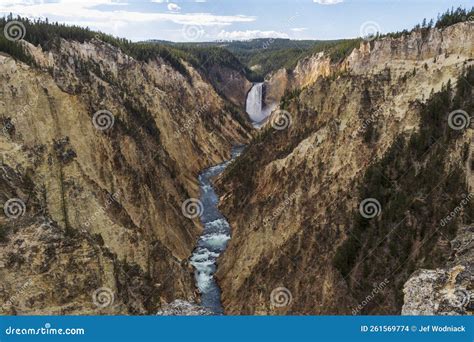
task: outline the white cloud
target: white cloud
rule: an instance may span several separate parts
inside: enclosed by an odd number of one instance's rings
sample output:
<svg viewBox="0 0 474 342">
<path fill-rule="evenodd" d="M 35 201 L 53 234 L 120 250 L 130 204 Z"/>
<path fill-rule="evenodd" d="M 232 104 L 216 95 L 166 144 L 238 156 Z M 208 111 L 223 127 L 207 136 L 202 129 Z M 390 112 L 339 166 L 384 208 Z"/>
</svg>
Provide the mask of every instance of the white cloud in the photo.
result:
<svg viewBox="0 0 474 342">
<path fill-rule="evenodd" d="M 340 3 L 341 3 L 345 0 L 313 0 L 314 3 L 317 3 L 323 5 L 332 5 Z"/>
<path fill-rule="evenodd" d="M 169 3 L 167 6 L 168 10 L 174 12 L 179 12 L 181 9 L 181 7 L 174 3 Z"/>
<path fill-rule="evenodd" d="M 309 28 L 303 27 L 299 27 L 295 28 L 291 28 L 290 30 L 294 32 L 302 32 L 307 30 Z"/>
<path fill-rule="evenodd" d="M 287 34 L 281 32 L 273 31 L 250 30 L 242 31 L 227 31 L 223 30 L 218 34 L 217 38 L 223 40 L 246 40 L 260 38 L 290 38 Z"/>
<path fill-rule="evenodd" d="M 89 0 L 85 1 L 71 0 L 62 0 L 52 3 L 45 3 L 41 0 L 12 0 L 7 3 L 0 1 L 0 15 L 12 13 L 31 18 L 46 17 L 52 20 L 66 23 L 103 29 L 107 27 L 111 29 L 115 29 L 119 25 L 139 24 L 145 22 L 170 22 L 182 25 L 221 26 L 225 26 L 240 22 L 252 22 L 256 20 L 255 17 L 240 15 L 215 15 L 208 13 L 175 13 L 143 12 L 124 10 L 121 7 L 106 11 L 95 8 L 100 5 L 105 6 L 112 6 L 123 5 L 126 3 L 113 0 Z"/>
<path fill-rule="evenodd" d="M 169 3 L 169 0 L 151 0 L 151 2 L 156 3 Z M 194 0 L 194 2 L 199 3 L 205 3 L 208 1 L 206 0 Z"/>
</svg>

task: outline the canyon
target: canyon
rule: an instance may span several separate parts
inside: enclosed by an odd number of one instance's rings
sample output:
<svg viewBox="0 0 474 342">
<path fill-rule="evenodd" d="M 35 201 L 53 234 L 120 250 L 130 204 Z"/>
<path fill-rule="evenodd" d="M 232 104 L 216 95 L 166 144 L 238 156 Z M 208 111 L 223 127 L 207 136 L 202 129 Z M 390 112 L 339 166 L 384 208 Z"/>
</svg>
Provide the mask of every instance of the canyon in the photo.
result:
<svg viewBox="0 0 474 342">
<path fill-rule="evenodd" d="M 118 49 L 97 39 L 84 43 L 62 40 L 57 51 L 44 51 L 39 47 L 26 43 L 38 66 L 31 67 L 4 55 L 0 56 L 2 106 L 0 115 L 11 123 L 0 138 L 2 157 L 2 203 L 17 197 L 26 205 L 23 215 L 13 219 L 2 215 L 1 224 L 8 232 L 8 239 L 2 242 L 0 253 L 1 295 L 5 302 L 11 298 L 13 303 L 1 306 L 3 314 L 64 314 L 121 313 L 144 314 L 154 312 L 163 304 L 178 298 L 197 300 L 189 258 L 201 229 L 200 222 L 183 216 L 181 206 L 185 199 L 198 196 L 199 188 L 195 178 L 200 170 L 229 158 L 232 145 L 248 143 L 250 126 L 242 126 L 232 113 L 225 109 L 226 103 L 197 71 L 188 65 L 189 79 L 160 58 L 145 63 L 135 60 Z M 94 304 L 92 295 L 101 293 L 100 289 L 107 289 L 105 294 L 114 304 L 103 308 Z M 104 109 L 107 126 L 103 127 L 93 114 Z M 16 292 L 27 284 L 21 296 Z"/>
<path fill-rule="evenodd" d="M 0 216 L 0 281 L 1 314 L 157 314 L 163 315 L 214 314 L 472 314 L 473 231 L 472 178 L 472 130 L 465 127 L 450 127 L 448 113 L 472 113 L 474 106 L 472 99 L 474 39 L 472 23 L 467 21 L 445 27 L 417 30 L 398 36 L 364 40 L 338 62 L 322 51 L 301 58 L 292 70 L 278 68 L 253 85 L 242 68 L 222 63 L 202 68 L 180 57 L 179 64 L 165 55 L 142 60 L 100 37 L 80 41 L 62 38 L 52 47 L 20 42 L 34 62 L 28 64 L 6 53 L 0 53 L 0 116 L 4 128 L 0 136 L 1 168 L 1 203 L 16 199 L 21 213 Z M 183 205 L 190 200 L 196 200 L 198 215 L 184 213 Z M 361 204 L 370 199 L 369 213 L 364 216 Z M 245 146 L 240 155 L 231 152 L 237 146 Z M 459 207 L 452 219 L 443 220 Z"/>
</svg>

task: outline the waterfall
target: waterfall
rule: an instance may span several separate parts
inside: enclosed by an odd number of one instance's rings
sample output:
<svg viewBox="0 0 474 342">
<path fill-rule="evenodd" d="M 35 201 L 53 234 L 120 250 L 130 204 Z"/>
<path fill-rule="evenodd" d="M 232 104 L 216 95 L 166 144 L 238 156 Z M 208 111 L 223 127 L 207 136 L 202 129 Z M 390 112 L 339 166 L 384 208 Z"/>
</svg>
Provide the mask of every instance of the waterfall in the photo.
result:
<svg viewBox="0 0 474 342">
<path fill-rule="evenodd" d="M 265 117 L 262 110 L 263 94 L 263 83 L 255 83 L 249 92 L 247 96 L 246 105 L 246 111 L 249 115 L 252 120 L 256 123 L 261 122 Z"/>
</svg>

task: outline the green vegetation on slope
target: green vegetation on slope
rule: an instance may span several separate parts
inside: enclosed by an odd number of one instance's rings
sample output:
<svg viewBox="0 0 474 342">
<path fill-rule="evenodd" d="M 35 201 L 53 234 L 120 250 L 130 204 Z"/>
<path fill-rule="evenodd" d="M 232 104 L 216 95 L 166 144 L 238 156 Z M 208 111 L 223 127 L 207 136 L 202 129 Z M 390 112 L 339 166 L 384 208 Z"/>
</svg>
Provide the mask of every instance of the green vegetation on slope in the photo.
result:
<svg viewBox="0 0 474 342">
<path fill-rule="evenodd" d="M 348 39 L 329 41 L 307 40 L 295 40 L 276 38 L 261 39 L 263 38 L 246 41 L 214 42 L 198 43 L 177 43 L 165 42 L 163 43 L 181 49 L 186 50 L 195 56 L 197 51 L 205 51 L 211 49 L 220 49 L 213 51 L 228 51 L 237 58 L 241 66 L 240 69 L 244 69 L 248 79 L 255 82 L 262 81 L 266 75 L 276 70 L 283 68 L 291 71 L 301 59 L 316 53 L 324 51 L 330 56 L 333 62 L 337 62 L 348 55 L 359 43 L 361 39 Z M 218 62 L 225 57 L 220 55 Z M 234 68 L 237 68 L 237 63 L 233 62 Z M 223 56 L 223 52 L 219 53 Z"/>
<path fill-rule="evenodd" d="M 452 8 L 444 13 L 438 16 L 437 21 L 435 25 L 436 28 L 442 28 L 450 26 L 460 22 L 468 21 L 473 22 L 474 20 L 474 6 L 469 10 L 463 9 L 461 6 L 456 9 Z"/>
<path fill-rule="evenodd" d="M 174 47 L 185 55 L 185 59 L 189 61 L 196 69 L 200 70 L 209 71 L 212 66 L 218 66 L 225 67 L 242 72 L 245 76 L 250 72 L 241 62 L 238 58 L 229 51 L 220 47 L 212 46 L 207 47 L 179 45 Z"/>
<path fill-rule="evenodd" d="M 121 49 L 125 53 L 141 61 L 147 61 L 151 59 L 160 57 L 169 63 L 182 74 L 187 76 L 187 71 L 181 59 L 187 60 L 189 56 L 184 52 L 173 48 L 169 46 L 146 43 L 133 43 L 126 39 L 114 37 L 100 32 L 96 32 L 86 28 L 55 23 L 51 23 L 47 20 L 36 20 L 32 21 L 27 18 L 19 17 L 15 18 L 11 15 L 5 18 L 0 18 L 0 31 L 3 32 L 6 24 L 13 20 L 19 21 L 25 26 L 24 39 L 34 45 L 40 45 L 46 51 L 54 49 L 58 47 L 60 43 L 60 38 L 77 41 L 82 43 L 88 40 L 95 38 L 99 39 Z M 33 60 L 28 54 L 20 42 L 7 40 L 3 34 L 0 37 L 0 51 L 10 54 L 11 56 L 31 65 Z"/>
<path fill-rule="evenodd" d="M 453 25 L 460 22 L 470 21 L 474 21 L 474 6 L 469 10 L 459 7 L 456 9 L 452 8 L 441 14 L 439 14 L 435 23 L 432 19 L 428 22 L 425 17 L 421 24 L 417 24 L 411 31 L 406 30 L 395 32 L 390 33 L 380 36 L 383 37 L 388 37 L 397 38 L 408 34 L 414 31 L 420 31 L 425 34 L 430 29 L 433 27 L 440 29 Z"/>
<path fill-rule="evenodd" d="M 47 20 L 31 20 L 19 17 L 15 18 L 11 15 L 5 18 L 0 18 L 0 29 L 3 33 L 5 25 L 12 20 L 20 21 L 25 26 L 25 34 L 24 39 L 34 45 L 40 45 L 46 51 L 58 48 L 60 43 L 60 38 L 77 41 L 81 43 L 96 38 L 122 50 L 126 54 L 140 61 L 147 61 L 157 58 L 162 58 L 183 75 L 189 76 L 183 61 L 187 62 L 200 71 L 208 71 L 210 66 L 215 65 L 225 66 L 249 75 L 248 69 L 228 50 L 218 47 L 208 47 L 190 46 L 174 44 L 159 44 L 152 42 L 140 42 L 134 43 L 126 39 L 116 37 L 86 28 L 55 23 L 51 23 Z M 30 65 L 34 63 L 33 59 L 20 42 L 7 40 L 3 34 L 0 37 L 0 50 Z"/>
<path fill-rule="evenodd" d="M 398 308 L 403 302 L 401 288 L 415 267 L 434 268 L 445 262 L 446 254 L 439 242 L 454 237 L 458 225 L 462 223 L 464 217 L 460 214 L 446 225 L 441 224 L 442 220 L 459 205 L 468 192 L 465 180 L 463 166 L 449 166 L 449 146 L 453 146 L 462 133 L 449 128 L 447 117 L 450 112 L 460 108 L 472 113 L 474 109 L 474 102 L 469 83 L 474 83 L 474 69 L 469 69 L 465 78 L 461 76 L 457 82 L 457 90 L 455 95 L 449 83 L 438 93 L 432 95 L 427 103 L 421 107 L 421 117 L 420 130 L 408 139 L 402 134 L 382 159 L 374 164 L 367 170 L 360 189 L 359 203 L 368 198 L 375 198 L 380 202 L 382 209 L 380 215 L 371 219 L 363 218 L 357 209 L 353 214 L 353 226 L 348 235 L 347 239 L 338 250 L 334 260 L 334 265 L 348 281 L 355 297 L 362 300 L 373 283 L 379 282 L 386 278 L 391 280 L 390 286 L 396 294 Z M 474 213 L 474 205 L 469 202 L 464 211 L 472 217 Z M 370 313 L 370 304 L 365 310 Z"/>
<path fill-rule="evenodd" d="M 7 40 L 3 34 L 0 34 L 0 51 L 9 55 L 27 64 L 32 65 L 34 63 L 33 59 L 22 45 L 18 43 Z M 4 30 L 1 22 L 0 21 L 0 30 Z"/>
</svg>

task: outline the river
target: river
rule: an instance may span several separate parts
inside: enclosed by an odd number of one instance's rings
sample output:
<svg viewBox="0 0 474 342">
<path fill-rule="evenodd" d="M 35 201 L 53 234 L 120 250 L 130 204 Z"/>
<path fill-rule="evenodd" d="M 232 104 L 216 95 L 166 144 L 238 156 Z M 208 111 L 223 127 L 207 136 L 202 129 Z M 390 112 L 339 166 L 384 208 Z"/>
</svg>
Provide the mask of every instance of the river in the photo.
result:
<svg viewBox="0 0 474 342">
<path fill-rule="evenodd" d="M 222 173 L 226 168 L 243 150 L 244 146 L 232 148 L 232 156 L 231 160 L 225 162 L 209 168 L 205 170 L 199 175 L 200 195 L 200 200 L 203 206 L 203 212 L 200 218 L 204 227 L 203 232 L 191 257 L 191 263 L 195 269 L 195 277 L 196 285 L 201 295 L 201 305 L 212 311 L 213 314 L 219 315 L 223 314 L 223 310 L 221 302 L 221 291 L 214 277 L 217 266 L 217 258 L 224 252 L 231 237 L 231 228 L 225 217 L 218 210 L 219 199 L 212 185 L 212 179 Z"/>
</svg>

